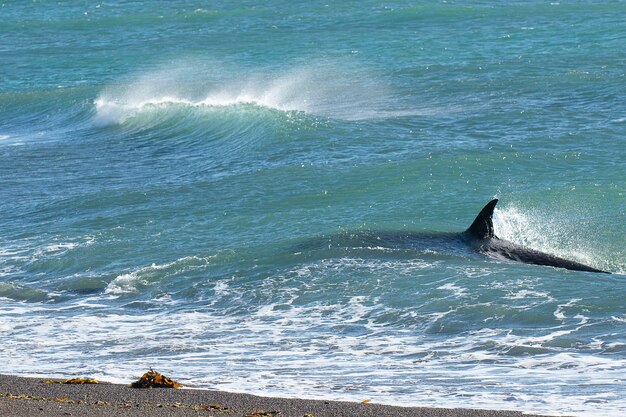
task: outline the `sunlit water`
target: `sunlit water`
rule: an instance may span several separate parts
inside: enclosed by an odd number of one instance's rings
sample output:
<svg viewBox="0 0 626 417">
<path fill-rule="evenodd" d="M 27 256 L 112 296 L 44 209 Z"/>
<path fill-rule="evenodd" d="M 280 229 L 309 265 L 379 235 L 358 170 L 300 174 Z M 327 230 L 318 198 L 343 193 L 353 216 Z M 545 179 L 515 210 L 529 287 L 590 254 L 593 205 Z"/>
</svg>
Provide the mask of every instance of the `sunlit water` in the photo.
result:
<svg viewBox="0 0 626 417">
<path fill-rule="evenodd" d="M 425 3 L 275 2 L 223 2 L 202 9 L 192 2 L 81 3 L 9 2 L 0 7 L 0 372 L 24 375 L 87 376 L 126 383 L 152 367 L 189 386 L 293 397 L 362 400 L 405 405 L 512 409 L 550 414 L 620 416 L 626 413 L 626 276 L 626 142 L 624 2 Z M 485 203 L 495 196 L 500 199 L 494 221 L 497 236 L 615 273 L 605 275 L 494 261 L 457 246 L 419 249 L 383 244 L 312 246 L 332 236 L 376 236 L 379 231 L 452 232 L 465 230 Z"/>
</svg>

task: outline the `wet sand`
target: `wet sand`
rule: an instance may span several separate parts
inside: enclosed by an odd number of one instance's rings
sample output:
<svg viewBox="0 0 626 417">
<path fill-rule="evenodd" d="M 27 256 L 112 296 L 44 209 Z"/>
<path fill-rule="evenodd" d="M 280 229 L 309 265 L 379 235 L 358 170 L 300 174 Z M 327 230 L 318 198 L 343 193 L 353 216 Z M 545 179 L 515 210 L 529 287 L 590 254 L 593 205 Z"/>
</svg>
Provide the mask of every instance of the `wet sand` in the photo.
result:
<svg viewBox="0 0 626 417">
<path fill-rule="evenodd" d="M 62 416 L 104 417 L 121 416 L 193 416 L 282 417 L 341 417 L 345 416 L 374 417 L 518 417 L 531 415 L 511 411 L 402 407 L 383 405 L 333 401 L 274 398 L 209 390 L 156 388 L 148 389 L 134 389 L 124 385 L 105 383 L 85 385 L 73 385 L 45 383 L 46 378 L 30 378 L 0 375 L 0 416 L 6 417 L 41 416 L 51 417 Z"/>
</svg>

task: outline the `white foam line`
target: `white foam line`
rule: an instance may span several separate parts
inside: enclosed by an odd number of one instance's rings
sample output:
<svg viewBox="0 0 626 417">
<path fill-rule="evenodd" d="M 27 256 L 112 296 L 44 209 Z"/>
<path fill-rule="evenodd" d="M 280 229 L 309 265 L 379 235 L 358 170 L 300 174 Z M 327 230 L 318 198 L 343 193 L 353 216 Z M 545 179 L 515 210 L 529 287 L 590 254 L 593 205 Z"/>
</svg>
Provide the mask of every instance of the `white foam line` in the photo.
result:
<svg viewBox="0 0 626 417">
<path fill-rule="evenodd" d="M 197 303 L 194 311 L 175 310 L 145 311 L 106 310 L 107 298 L 94 296 L 71 309 L 54 305 L 27 305 L 12 302 L 0 304 L 0 372 L 11 363 L 10 373 L 58 374 L 61 368 L 125 382 L 151 366 L 186 382 L 204 387 L 271 395 L 357 400 L 367 398 L 380 403 L 524 410 L 528 412 L 554 414 L 554 409 L 567 415 L 589 415 L 594 412 L 613 417 L 626 413 L 626 397 L 620 396 L 626 359 L 619 355 L 602 355 L 596 351 L 549 347 L 552 340 L 572 334 L 588 324 L 590 320 L 574 309 L 579 300 L 572 299 L 557 306 L 553 317 L 577 323 L 552 326 L 548 309 L 546 329 L 499 328 L 496 321 L 488 328 L 442 332 L 431 330 L 436 321 L 449 316 L 454 323 L 456 309 L 490 305 L 473 299 L 473 292 L 460 281 L 423 285 L 423 292 L 440 293 L 436 299 L 424 301 L 424 305 L 394 306 L 385 303 L 385 295 L 376 284 L 360 287 L 365 282 L 337 282 L 345 268 L 372 276 L 403 277 L 433 266 L 421 261 L 342 258 L 297 265 L 281 273 L 252 282 L 229 278 L 207 283 L 207 302 Z M 141 279 L 149 272 L 177 273 L 187 268 L 205 268 L 211 258 L 186 257 L 172 262 L 148 265 L 133 272 Z M 332 293 L 316 299 L 306 298 L 319 287 L 320 280 L 332 283 Z M 505 354 L 509 348 L 540 347 L 542 354 Z M 509 284 L 528 289 L 538 281 L 519 280 L 502 283 L 502 294 Z M 210 304 L 221 297 L 244 311 L 235 311 Z M 381 316 L 403 321 L 400 326 L 392 325 Z M 609 322 L 618 327 L 623 319 L 618 315 Z M 434 307 L 429 302 L 443 300 L 445 305 Z"/>
</svg>

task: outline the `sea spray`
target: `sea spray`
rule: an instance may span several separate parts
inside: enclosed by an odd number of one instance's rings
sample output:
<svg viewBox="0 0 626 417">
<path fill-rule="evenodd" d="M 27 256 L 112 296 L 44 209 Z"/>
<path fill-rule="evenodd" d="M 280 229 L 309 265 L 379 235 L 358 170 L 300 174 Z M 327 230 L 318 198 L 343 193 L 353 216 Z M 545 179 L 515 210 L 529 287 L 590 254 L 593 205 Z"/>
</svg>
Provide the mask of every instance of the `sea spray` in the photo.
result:
<svg viewBox="0 0 626 417">
<path fill-rule="evenodd" d="M 366 70 L 342 68 L 340 63 L 325 63 L 319 65 L 297 66 L 287 69 L 250 72 L 233 70 L 216 75 L 211 71 L 205 73 L 193 67 L 184 66 L 157 70 L 130 77 L 128 81 L 105 88 L 94 101 L 96 112 L 95 123 L 100 126 L 123 123 L 136 114 L 150 109 L 177 106 L 203 108 L 249 105 L 284 111 L 295 111 L 323 117 L 350 120 L 407 115 L 414 113 L 394 107 L 392 92 L 383 81 L 374 77 Z"/>
<path fill-rule="evenodd" d="M 496 235 L 503 239 L 541 251 L 601 268 L 602 259 L 598 259 L 598 247 L 602 237 L 593 232 L 590 226 L 581 221 L 584 216 L 583 209 L 579 207 L 567 213 L 560 211 L 549 211 L 545 208 L 520 209 L 515 203 L 495 210 L 493 219 Z"/>
<path fill-rule="evenodd" d="M 431 2 L 418 5 L 374 2 L 221 2 L 205 12 L 194 2 L 112 2 L 72 2 L 63 6 L 33 2 L 4 2 L 0 31 L 0 261 L 0 372 L 44 377 L 84 375 L 124 383 L 151 366 L 192 386 L 292 397 L 314 397 L 423 406 L 511 409 L 542 414 L 622 416 L 626 413 L 624 370 L 626 366 L 625 264 L 625 101 L 623 29 L 623 2 Z M 382 250 L 375 242 L 357 250 L 292 250 L 299 244 L 321 236 L 370 230 L 423 231 L 462 231 L 495 193 L 503 204 L 496 214 L 496 234 L 518 243 L 590 263 L 615 274 L 601 275 L 490 259 L 459 251 Z"/>
</svg>

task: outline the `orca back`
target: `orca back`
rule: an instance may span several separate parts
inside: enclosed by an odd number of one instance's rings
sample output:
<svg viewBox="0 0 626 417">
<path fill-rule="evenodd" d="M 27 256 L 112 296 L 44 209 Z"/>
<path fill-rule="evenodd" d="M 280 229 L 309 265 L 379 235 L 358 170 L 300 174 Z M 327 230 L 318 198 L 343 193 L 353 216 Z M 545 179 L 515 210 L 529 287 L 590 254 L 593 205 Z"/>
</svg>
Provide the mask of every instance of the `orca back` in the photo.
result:
<svg viewBox="0 0 626 417">
<path fill-rule="evenodd" d="M 494 199 L 485 205 L 466 232 L 478 239 L 485 239 L 496 238 L 494 231 L 492 219 L 494 209 L 499 199 Z"/>
</svg>

